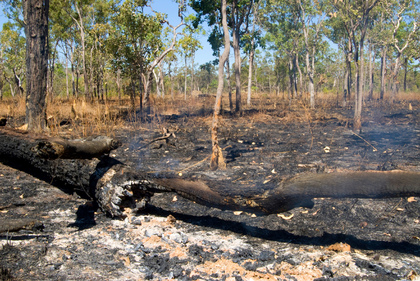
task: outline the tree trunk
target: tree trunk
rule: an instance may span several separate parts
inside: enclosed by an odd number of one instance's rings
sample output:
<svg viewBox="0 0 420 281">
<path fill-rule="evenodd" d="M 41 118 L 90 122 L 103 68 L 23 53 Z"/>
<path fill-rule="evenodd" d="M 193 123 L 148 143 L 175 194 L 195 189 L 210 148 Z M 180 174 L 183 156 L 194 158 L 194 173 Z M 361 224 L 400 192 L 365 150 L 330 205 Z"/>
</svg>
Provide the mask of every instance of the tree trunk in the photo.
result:
<svg viewBox="0 0 420 281">
<path fill-rule="evenodd" d="M 117 87 L 117 93 L 119 104 L 120 106 L 121 104 L 121 88 L 120 79 L 121 71 L 119 68 L 117 71 L 116 83 Z"/>
<path fill-rule="evenodd" d="M 188 68 L 187 61 L 187 57 L 186 55 L 184 56 L 185 62 L 184 79 L 184 99 L 186 102 L 187 98 L 187 72 Z"/>
<path fill-rule="evenodd" d="M 291 105 L 293 95 L 294 87 L 294 82 L 293 67 L 293 63 L 291 55 L 289 55 L 289 79 L 290 81 L 288 94 L 289 106 Z"/>
<path fill-rule="evenodd" d="M 66 81 L 66 98 L 68 99 L 70 98 L 69 89 L 69 84 L 68 69 L 68 58 L 67 53 L 65 57 L 66 61 L 65 67 Z"/>
<path fill-rule="evenodd" d="M 393 73 L 392 78 L 392 83 L 391 87 L 392 91 L 391 97 L 391 101 L 394 101 L 396 97 L 398 91 L 397 87 L 398 81 L 398 76 L 401 65 L 401 53 L 399 52 L 397 52 L 395 61 Z"/>
<path fill-rule="evenodd" d="M 233 45 L 235 61 L 234 67 L 235 69 L 235 83 L 236 99 L 235 110 L 238 114 L 239 113 L 241 112 L 241 59 L 240 55 L 239 36 L 239 27 L 236 27 L 233 32 Z"/>
<path fill-rule="evenodd" d="M 251 105 L 251 99 L 252 81 L 252 72 L 254 56 L 254 39 L 252 39 L 251 48 L 251 50 L 249 56 L 249 65 L 248 82 L 248 87 L 247 100 L 247 104 L 248 106 Z"/>
<path fill-rule="evenodd" d="M 233 111 L 233 104 L 232 93 L 230 77 L 230 67 L 229 56 L 226 60 L 226 64 L 227 80 L 228 93 L 229 103 L 229 107 L 231 114 Z"/>
<path fill-rule="evenodd" d="M 160 76 L 157 75 L 155 71 L 156 70 L 153 70 L 153 74 L 155 78 L 156 83 L 156 87 L 157 97 L 161 97 L 160 82 Z"/>
<path fill-rule="evenodd" d="M 295 64 L 299 74 L 299 95 L 302 99 L 303 93 L 303 77 L 301 69 L 299 63 L 299 57 L 297 54 L 295 57 Z"/>
<path fill-rule="evenodd" d="M 348 88 L 349 78 L 349 74 L 348 65 L 346 62 L 345 73 L 344 71 L 343 82 L 343 107 L 346 107 L 347 105 Z"/>
<path fill-rule="evenodd" d="M 47 79 L 48 51 L 48 24 L 49 0 L 28 0 L 23 2 L 25 20 L 26 24 L 25 29 L 26 41 L 26 56 L 27 78 L 26 103 L 26 117 L 25 121 L 29 130 L 40 131 L 46 129 L 46 101 Z"/>
<path fill-rule="evenodd" d="M 387 46 L 383 46 L 382 51 L 381 68 L 381 83 L 380 96 L 380 100 L 383 100 L 385 91 L 385 82 L 386 66 L 386 62 Z"/>
<path fill-rule="evenodd" d="M 79 29 L 81 38 L 82 52 L 82 60 L 83 74 L 85 89 L 84 88 L 85 93 L 85 97 L 89 100 L 92 99 L 89 86 L 89 79 L 87 71 L 86 52 L 85 32 L 84 30 L 83 15 L 81 10 L 77 3 L 75 3 L 75 8 L 77 12 L 79 18 L 79 22 L 73 17 L 74 22 L 76 23 Z"/>
<path fill-rule="evenodd" d="M 404 86 L 403 84 L 404 88 L 404 92 L 408 91 L 407 90 L 407 78 L 408 64 L 408 60 L 409 59 L 405 58 L 404 63 Z"/>
<path fill-rule="evenodd" d="M 224 50 L 222 54 L 219 59 L 218 82 L 215 104 L 214 109 L 214 113 L 212 123 L 211 137 L 212 141 L 212 153 L 210 163 L 210 168 L 213 170 L 226 168 L 226 165 L 224 161 L 222 151 L 219 145 L 218 138 L 218 121 L 221 108 L 221 104 L 224 82 L 224 66 L 228 58 L 230 50 L 230 39 L 226 15 L 226 0 L 222 0 L 222 6 L 221 10 L 222 16 L 222 23 L 224 35 Z"/>
<path fill-rule="evenodd" d="M 372 54 L 374 51 L 374 46 L 372 42 L 370 42 L 369 47 L 369 89 L 368 100 L 372 100 L 373 98 L 373 94 L 374 78 L 373 67 L 374 61 L 374 57 Z"/>
<path fill-rule="evenodd" d="M 193 95 L 194 87 L 194 61 L 195 53 L 193 52 L 191 59 L 192 60 L 191 63 L 191 84 L 190 82 L 191 86 L 191 96 Z"/>
<path fill-rule="evenodd" d="M 359 56 L 358 52 L 359 52 L 358 48 L 356 48 L 354 57 L 355 65 L 355 77 L 356 85 L 355 104 L 354 115 L 353 130 L 357 132 L 361 130 L 361 107 L 362 99 L 361 90 L 360 75 L 361 71 L 360 68 L 361 68 L 359 60 Z"/>
</svg>

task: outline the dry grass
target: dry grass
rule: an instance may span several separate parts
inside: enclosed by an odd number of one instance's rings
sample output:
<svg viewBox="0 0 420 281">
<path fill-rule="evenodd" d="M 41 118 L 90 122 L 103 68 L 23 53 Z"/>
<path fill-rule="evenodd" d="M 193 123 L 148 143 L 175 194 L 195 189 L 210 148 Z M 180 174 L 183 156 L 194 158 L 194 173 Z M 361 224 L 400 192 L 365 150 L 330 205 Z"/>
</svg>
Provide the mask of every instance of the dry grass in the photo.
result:
<svg viewBox="0 0 420 281">
<path fill-rule="evenodd" d="M 104 102 L 95 101 L 87 102 L 83 99 L 72 99 L 68 100 L 57 98 L 48 104 L 47 112 L 50 135 L 70 135 L 74 137 L 82 137 L 103 134 L 113 136 L 118 129 L 125 128 L 135 130 L 150 128 L 158 128 L 166 126 L 163 116 L 179 115 L 194 116 L 196 122 L 208 127 L 211 125 L 212 110 L 214 105 L 214 96 L 194 96 L 184 100 L 184 95 L 176 95 L 174 99 L 168 95 L 163 98 L 152 98 L 152 114 L 147 123 L 142 123 L 141 118 L 130 111 L 130 99 L 124 99 L 120 105 L 117 99 L 109 99 Z M 336 107 L 337 103 L 341 104 L 341 95 L 338 100 L 335 93 L 318 93 L 316 99 L 316 110 L 309 110 L 308 97 L 304 94 L 304 100 L 294 99 L 290 105 L 286 94 L 264 93 L 253 94 L 252 106 L 244 106 L 244 121 L 252 124 L 256 122 L 269 122 L 274 118 L 281 118 L 283 123 L 296 122 L 310 123 L 323 115 L 328 115 L 329 109 Z M 18 127 L 24 123 L 25 111 L 25 98 L 5 98 L 0 103 L 0 116 L 5 116 L 9 118 L 11 126 Z M 420 99 L 420 94 L 412 92 L 408 93 L 400 92 L 395 100 L 408 106 L 412 103 L 418 103 Z M 223 99 L 223 109 L 229 112 L 229 104 L 226 92 Z M 389 93 L 381 103 L 389 103 Z M 375 103 L 378 93 L 374 93 L 374 100 L 369 103 Z M 137 107 L 141 101 L 137 100 Z"/>
</svg>

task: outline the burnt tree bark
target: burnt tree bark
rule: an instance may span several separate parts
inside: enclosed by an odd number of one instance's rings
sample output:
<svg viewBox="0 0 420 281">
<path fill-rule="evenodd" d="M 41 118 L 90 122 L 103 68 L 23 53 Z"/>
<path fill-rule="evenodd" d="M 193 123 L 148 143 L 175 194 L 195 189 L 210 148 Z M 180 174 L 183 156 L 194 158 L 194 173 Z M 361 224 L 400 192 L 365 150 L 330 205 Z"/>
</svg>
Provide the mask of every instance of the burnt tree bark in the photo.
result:
<svg viewBox="0 0 420 281">
<path fill-rule="evenodd" d="M 43 130 L 46 126 L 46 102 L 47 80 L 48 50 L 48 26 L 49 0 L 27 0 L 23 1 L 24 19 L 25 17 L 26 52 L 27 81 L 26 102 L 26 122 L 29 130 Z"/>
<path fill-rule="evenodd" d="M 30 134 L 0 129 L 0 161 L 8 165 L 31 174 L 52 184 L 62 189 L 81 192 L 97 202 L 101 208 L 113 217 L 123 217 L 126 211 L 133 212 L 145 207 L 150 197 L 157 192 L 175 192 L 182 196 L 198 203 L 223 209 L 242 210 L 263 214 L 284 212 L 300 206 L 311 207 L 311 199 L 320 197 L 343 198 L 382 198 L 420 196 L 420 172 L 392 171 L 381 172 L 375 171 L 328 173 L 305 173 L 277 182 L 273 182 L 271 189 L 262 194 L 250 194 L 241 186 L 237 186 L 233 183 L 228 183 L 230 188 L 226 188 L 226 182 L 209 178 L 203 178 L 194 180 L 167 175 L 151 176 L 145 172 L 135 170 L 112 158 L 105 156 L 93 159 L 60 159 L 50 160 L 39 156 L 34 148 L 39 144 L 39 138 Z M 232 190 L 241 190 L 241 194 L 232 194 Z"/>
<path fill-rule="evenodd" d="M 219 145 L 218 138 L 219 114 L 220 116 L 222 98 L 224 83 L 224 66 L 227 60 L 229 55 L 230 43 L 230 39 L 227 22 L 226 9 L 226 0 L 222 0 L 222 5 L 221 9 L 222 17 L 222 23 L 224 34 L 224 42 L 225 48 L 222 54 L 219 59 L 218 81 L 218 85 L 215 104 L 214 109 L 214 113 L 212 123 L 211 135 L 212 143 L 212 152 L 210 164 L 210 168 L 213 170 L 220 168 L 225 169 L 226 165 L 224 161 L 222 151 Z"/>
</svg>

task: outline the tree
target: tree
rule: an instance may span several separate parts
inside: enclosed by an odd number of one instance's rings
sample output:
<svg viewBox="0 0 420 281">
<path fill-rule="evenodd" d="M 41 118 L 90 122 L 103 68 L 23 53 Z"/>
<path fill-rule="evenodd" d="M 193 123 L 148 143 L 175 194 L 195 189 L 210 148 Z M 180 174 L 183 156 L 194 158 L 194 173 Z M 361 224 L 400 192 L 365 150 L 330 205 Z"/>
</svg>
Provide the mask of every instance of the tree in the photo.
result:
<svg viewBox="0 0 420 281">
<path fill-rule="evenodd" d="M 183 36 L 178 42 L 179 47 L 184 54 L 185 65 L 184 86 L 184 95 L 185 101 L 187 98 L 187 73 L 188 71 L 187 60 L 189 57 L 192 61 L 191 66 L 191 92 L 193 91 L 194 75 L 194 61 L 195 53 L 198 49 L 202 49 L 202 46 L 200 42 L 196 37 L 198 35 L 204 35 L 205 33 L 203 29 L 200 25 L 195 28 L 193 28 L 192 24 L 196 19 L 194 15 L 190 15 L 185 19 L 186 25 L 183 29 Z"/>
<path fill-rule="evenodd" d="M 232 46 L 234 50 L 235 64 L 234 64 L 236 91 L 236 99 L 235 112 L 241 112 L 241 58 L 240 54 L 241 42 L 241 33 L 248 30 L 250 14 L 255 0 L 231 0 L 227 8 L 227 13 L 229 16 L 228 21 L 228 25 L 231 29 L 232 33 Z M 197 18 L 196 25 L 203 20 L 204 16 L 207 20 L 210 27 L 221 23 L 220 3 L 219 1 L 199 0 L 192 0 L 191 6 L 197 13 Z"/>
<path fill-rule="evenodd" d="M 371 20 L 371 11 L 377 4 L 379 0 L 356 1 L 344 0 L 342 1 L 335 1 L 332 4 L 335 10 L 334 15 L 337 15 L 344 25 L 348 39 L 352 43 L 353 51 L 353 56 L 355 67 L 355 73 L 356 89 L 355 102 L 354 121 L 353 128 L 356 132 L 361 130 L 361 119 L 363 95 L 362 92 L 362 80 L 363 58 L 364 42 L 368 26 Z"/>
<path fill-rule="evenodd" d="M 224 45 L 225 47 L 223 52 L 219 59 L 218 82 L 215 104 L 214 108 L 214 112 L 212 124 L 212 152 L 210 164 L 210 168 L 213 170 L 220 168 L 225 169 L 226 165 L 223 159 L 223 154 L 218 142 L 218 121 L 221 108 L 221 100 L 223 91 L 224 81 L 224 66 L 227 59 L 229 55 L 230 43 L 229 30 L 228 30 L 226 10 L 226 0 L 221 0 L 221 8 L 222 22 L 224 37 Z"/>
<path fill-rule="evenodd" d="M 1 62 L 3 70 L 3 76 L 10 86 L 12 97 L 17 92 L 19 96 L 23 96 L 23 83 L 24 75 L 26 71 L 25 58 L 25 38 L 21 34 L 21 29 L 18 25 L 8 22 L 3 25 L 3 29 L 0 34 L 1 54 L 2 60 Z"/>
<path fill-rule="evenodd" d="M 152 10 L 153 15 L 144 13 L 144 9 L 148 7 L 148 1 L 144 1 L 126 0 L 116 11 L 112 21 L 113 26 L 110 35 L 109 43 L 110 53 L 114 54 L 112 61 L 115 69 L 121 69 L 122 73 L 130 78 L 133 89 L 131 93 L 133 108 L 134 106 L 134 89 L 137 84 L 138 88 L 145 95 L 141 99 L 141 106 L 144 104 L 150 107 L 150 91 L 153 78 L 153 69 L 175 48 L 176 39 L 179 34 L 176 30 L 183 25 L 183 17 L 181 13 L 185 7 L 180 4 L 179 8 L 181 21 L 177 26 L 173 26 L 167 21 L 165 16 Z M 171 33 L 171 40 L 167 47 L 165 48 L 161 37 L 163 24 L 169 25 Z"/>
<path fill-rule="evenodd" d="M 297 90 L 297 86 L 296 69 L 300 72 L 298 63 L 298 57 L 301 51 L 302 34 L 301 29 L 301 23 L 299 15 L 299 8 L 293 0 L 285 2 L 277 0 L 267 0 L 262 3 L 260 10 L 260 16 L 263 27 L 265 28 L 267 32 L 265 38 L 267 42 L 271 42 L 271 48 L 277 52 L 282 59 L 276 60 L 276 68 L 277 72 L 281 68 L 286 69 L 289 77 L 289 103 L 291 103 L 291 99 L 296 96 Z M 279 80 L 281 75 L 276 75 Z M 284 63 L 288 64 L 280 66 L 280 65 Z"/>
<path fill-rule="evenodd" d="M 65 10 L 72 19 L 77 26 L 79 30 L 80 34 L 81 52 L 84 83 L 85 89 L 84 87 L 85 96 L 88 100 L 92 98 L 92 94 L 90 90 L 90 86 L 88 74 L 87 69 L 88 71 L 86 56 L 86 30 L 89 30 L 89 27 L 87 27 L 87 17 L 89 13 L 92 9 L 92 5 L 94 1 L 90 0 L 88 1 L 72 0 L 67 2 L 67 1 L 63 2 L 65 6 L 64 7 Z"/>
<path fill-rule="evenodd" d="M 324 20 L 324 16 L 319 6 L 317 1 L 311 2 L 313 1 L 304 1 L 298 0 L 299 13 L 303 31 L 304 37 L 305 55 L 306 71 L 308 78 L 308 89 L 310 97 L 310 106 L 312 109 L 315 108 L 315 92 L 314 85 L 315 63 L 315 58 L 317 46 L 320 36 L 320 32 L 323 25 Z M 313 24 L 314 18 L 318 18 L 318 22 Z"/>
<path fill-rule="evenodd" d="M 387 18 L 391 21 L 393 29 L 392 36 L 392 45 L 395 51 L 395 61 L 392 74 L 392 92 L 391 99 L 395 99 L 398 90 L 397 88 L 398 76 L 402 63 L 402 56 L 414 39 L 414 35 L 417 31 L 420 20 L 416 10 L 419 4 L 417 1 L 407 1 L 391 0 L 386 2 L 386 10 Z M 414 16 L 413 18 L 412 12 L 414 12 Z"/>
<path fill-rule="evenodd" d="M 23 9 L 25 22 L 26 48 L 27 85 L 26 92 L 26 117 L 25 121 L 28 125 L 28 129 L 38 131 L 46 129 L 46 101 L 47 79 L 48 53 L 48 26 L 49 0 L 27 0 L 23 2 Z"/>
</svg>

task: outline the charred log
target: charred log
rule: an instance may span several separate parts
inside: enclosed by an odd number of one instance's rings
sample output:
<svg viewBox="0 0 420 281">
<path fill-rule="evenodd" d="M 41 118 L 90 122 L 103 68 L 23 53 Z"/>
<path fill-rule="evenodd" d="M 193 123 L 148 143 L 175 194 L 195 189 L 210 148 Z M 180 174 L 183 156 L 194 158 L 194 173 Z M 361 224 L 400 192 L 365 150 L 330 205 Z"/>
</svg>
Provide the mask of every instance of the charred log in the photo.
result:
<svg viewBox="0 0 420 281">
<path fill-rule="evenodd" d="M 174 176 L 150 176 L 145 172 L 135 170 L 112 158 L 106 156 L 99 159 L 66 159 L 58 158 L 53 160 L 40 157 L 39 150 L 33 148 L 40 144 L 37 139 L 25 134 L 19 133 L 14 131 L 0 130 L 0 160 L 4 163 L 29 173 L 63 189 L 66 187 L 83 193 L 96 201 L 102 209 L 114 217 L 124 216 L 125 211 L 136 211 L 145 207 L 150 197 L 156 192 L 174 192 L 193 201 L 198 203 L 223 209 L 242 210 L 263 214 L 284 212 L 299 206 L 310 206 L 312 199 L 322 197 L 342 198 L 346 197 L 355 198 L 380 198 L 420 196 L 420 172 L 396 171 L 379 172 L 375 171 L 303 174 L 273 184 L 273 188 L 261 194 L 250 194 L 245 191 L 240 194 L 221 188 L 225 183 L 217 180 L 202 178 L 198 180 L 184 179 Z M 242 190 L 231 183 L 231 190 Z"/>
<path fill-rule="evenodd" d="M 48 159 L 55 159 L 59 158 L 64 159 L 85 159 L 98 158 L 104 155 L 108 155 L 110 151 L 118 148 L 121 144 L 120 142 L 111 138 L 104 136 L 98 136 L 100 137 L 75 140 L 66 140 L 58 138 L 51 138 L 38 141 L 36 145 L 31 149 L 40 157 Z"/>
<path fill-rule="evenodd" d="M 28 133 L 4 128 L 0 130 L 0 161 L 14 168 L 21 170 L 69 192 L 79 191 L 86 196 L 94 196 L 94 191 L 97 180 L 100 176 L 99 173 L 103 172 L 110 167 L 121 164 L 120 162 L 105 156 L 91 160 L 82 158 L 91 158 L 95 156 L 99 157 L 100 154 L 97 149 L 87 153 L 85 149 L 77 148 L 69 144 L 74 144 L 74 141 L 61 141 L 56 147 L 63 144 L 67 144 L 58 155 L 53 149 L 49 150 L 40 150 L 39 142 L 45 142 L 45 136 L 32 135 Z M 78 159 L 61 159 L 51 160 L 46 158 L 54 158 L 72 155 Z M 93 146 L 89 141 L 85 141 L 83 145 L 85 148 Z M 79 157 L 74 156 L 74 151 L 83 151 Z M 107 151 L 112 147 L 108 145 L 108 149 L 102 149 L 102 152 Z M 106 141 L 112 144 L 112 141 Z"/>
</svg>

